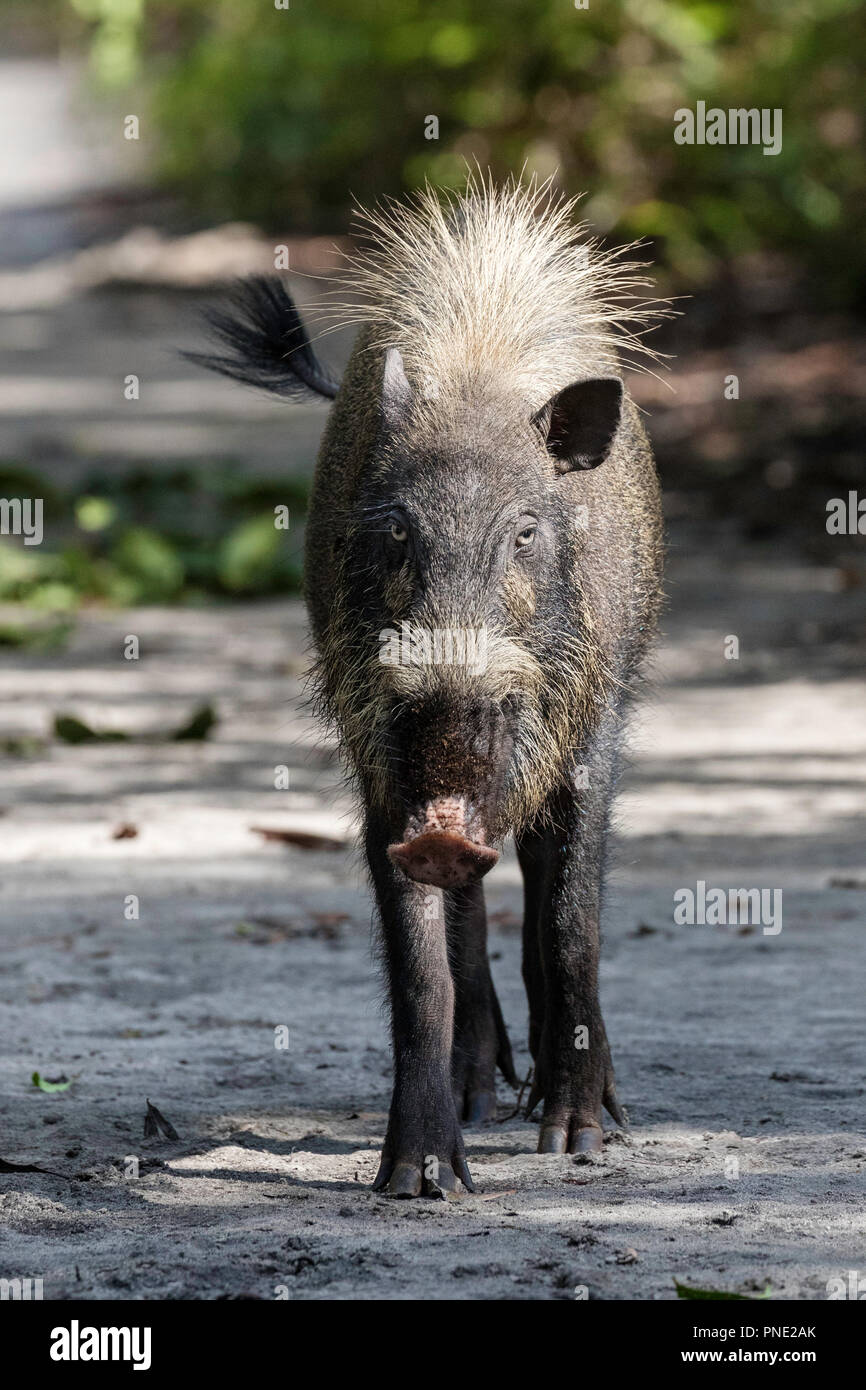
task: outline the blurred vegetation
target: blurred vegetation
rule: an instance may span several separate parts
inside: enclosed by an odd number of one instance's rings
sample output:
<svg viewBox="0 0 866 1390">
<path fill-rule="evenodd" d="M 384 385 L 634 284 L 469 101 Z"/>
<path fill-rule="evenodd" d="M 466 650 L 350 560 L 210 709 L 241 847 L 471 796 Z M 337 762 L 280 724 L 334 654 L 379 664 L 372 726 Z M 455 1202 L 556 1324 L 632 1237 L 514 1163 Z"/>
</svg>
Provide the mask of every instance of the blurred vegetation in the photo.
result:
<svg viewBox="0 0 866 1390">
<path fill-rule="evenodd" d="M 306 506 L 307 482 L 245 476 L 235 463 L 221 465 L 140 468 L 121 476 L 106 470 L 95 473 L 69 497 L 41 475 L 13 464 L 0 463 L 0 495 L 6 498 L 42 497 L 46 544 L 27 548 L 18 540 L 0 539 L 0 603 L 23 605 L 44 615 L 45 621 L 5 621 L 0 624 L 0 646 L 48 648 L 62 644 L 70 629 L 65 617 L 85 602 L 124 606 L 144 603 L 205 602 L 211 597 L 246 597 L 299 591 L 300 558 L 294 532 Z M 275 524 L 275 509 L 288 506 L 291 532 Z"/>
<path fill-rule="evenodd" d="M 862 155 L 864 10 L 858 0 L 592 0 L 584 10 L 570 0 L 325 0 L 293 0 L 285 10 L 270 0 L 67 0 L 90 49 L 93 71 L 102 85 L 136 95 L 158 130 L 157 168 L 209 217 L 242 216 L 271 228 L 333 232 L 343 230 L 352 194 L 367 202 L 419 185 L 460 183 L 467 158 L 502 174 L 522 168 L 557 174 L 568 192 L 587 190 L 586 214 L 599 229 L 616 237 L 651 236 L 678 277 L 694 284 L 710 278 L 724 260 L 762 248 L 792 252 L 805 264 L 822 295 L 844 298 L 861 282 L 866 258 L 866 174 Z M 774 157 L 755 147 L 674 144 L 674 111 L 700 101 L 724 108 L 783 108 L 783 149 Z M 439 140 L 425 140 L 425 118 L 439 119 Z"/>
</svg>

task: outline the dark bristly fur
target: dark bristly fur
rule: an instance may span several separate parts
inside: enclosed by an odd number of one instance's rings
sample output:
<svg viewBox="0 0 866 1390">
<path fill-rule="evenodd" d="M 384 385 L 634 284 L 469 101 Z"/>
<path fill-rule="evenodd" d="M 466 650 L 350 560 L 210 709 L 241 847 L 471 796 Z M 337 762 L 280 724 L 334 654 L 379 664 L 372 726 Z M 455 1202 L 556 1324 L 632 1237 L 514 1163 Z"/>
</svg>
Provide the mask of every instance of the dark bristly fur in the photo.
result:
<svg viewBox="0 0 866 1390">
<path fill-rule="evenodd" d="M 208 369 L 284 398 L 300 399 L 311 394 L 333 399 L 340 388 L 317 360 L 299 312 L 277 276 L 253 276 L 236 286 L 229 296 L 230 309 L 209 311 L 207 320 L 214 336 L 228 351 L 228 355 L 189 353 L 182 354 L 189 360 Z"/>
<path fill-rule="evenodd" d="M 514 834 L 525 886 L 524 959 L 534 1074 L 529 1110 L 543 1101 L 540 1152 L 600 1150 L 603 1108 L 623 1123 L 598 993 L 599 924 L 609 819 L 622 727 L 661 604 L 661 500 L 650 445 L 622 379 L 620 353 L 648 352 L 639 338 L 660 310 L 642 300 L 640 268 L 582 238 L 570 204 L 536 183 L 496 186 L 474 179 L 465 193 L 441 203 L 433 190 L 367 217 L 370 248 L 352 263 L 363 323 L 328 423 L 316 468 L 306 535 L 306 596 L 318 658 L 316 677 L 320 707 L 337 731 L 362 802 L 367 860 L 378 907 L 391 998 L 395 1075 L 389 1122 L 376 1186 L 399 1198 L 472 1189 L 460 1126 L 496 1115 L 495 1072 L 516 1081 L 508 1040 L 489 971 L 482 878 L 506 835 Z M 284 290 L 259 280 L 243 293 L 239 316 L 218 316 L 215 327 L 231 354 L 196 361 L 283 395 L 334 394 Z M 485 632 L 485 662 L 382 661 L 382 638 L 395 632 Z"/>
</svg>

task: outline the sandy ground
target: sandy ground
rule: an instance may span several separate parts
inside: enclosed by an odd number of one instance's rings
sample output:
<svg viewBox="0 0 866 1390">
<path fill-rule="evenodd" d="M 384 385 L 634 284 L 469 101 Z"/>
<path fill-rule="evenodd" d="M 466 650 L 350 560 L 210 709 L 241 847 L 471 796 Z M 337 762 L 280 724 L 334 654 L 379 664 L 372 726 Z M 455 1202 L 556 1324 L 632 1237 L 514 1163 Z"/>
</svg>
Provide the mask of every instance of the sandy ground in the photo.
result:
<svg viewBox="0 0 866 1390">
<path fill-rule="evenodd" d="M 611 1135 L 599 1163 L 534 1154 L 536 1125 L 514 1114 L 515 1098 L 501 1082 L 499 1122 L 465 1134 L 478 1194 L 453 1202 L 395 1202 L 370 1192 L 389 1099 L 389 1051 L 366 892 L 338 770 L 302 707 L 304 617 L 299 603 L 107 614 L 83 620 L 68 652 L 19 657 L 0 674 L 3 736 L 46 738 L 53 713 L 69 710 L 98 728 L 133 732 L 133 741 L 71 747 L 50 740 L 4 762 L 0 830 L 2 949 L 0 988 L 0 1156 L 54 1172 L 0 1174 L 1 1276 L 43 1277 L 46 1298 L 557 1299 L 672 1299 L 675 1282 L 789 1299 L 826 1299 L 828 1278 L 864 1266 L 866 1163 L 863 1026 L 866 871 L 862 816 L 866 687 L 856 645 L 863 595 L 838 591 L 834 572 L 735 544 L 722 527 L 672 534 L 670 608 L 650 698 L 635 722 L 632 759 L 619 802 L 617 849 L 606 920 L 602 999 L 631 1131 Z M 528 1070 L 525 1006 L 519 972 L 519 874 L 510 853 L 488 879 L 495 977 L 522 1075 Z M 702 879 L 713 886 L 782 889 L 783 929 L 674 925 L 673 893 Z M 315 852 L 264 842 L 251 825 L 326 830 L 345 847 Z M 221 721 L 206 744 L 165 741 L 200 699 L 213 700 Z M 173 1123 L 179 1140 L 143 1139 L 146 1097 Z M 45 1095 L 30 1082 L 32 1072 L 73 1079 L 68 1091 Z M 121 658 L 127 633 L 140 636 L 140 662 Z M 724 660 L 723 638 L 739 635 L 740 660 Z M 290 767 L 289 790 L 274 789 L 274 767 Z M 125 900 L 138 896 L 139 920 L 125 920 Z M 137 838 L 111 838 L 122 822 L 137 827 Z M 274 1046 L 278 1027 L 288 1029 L 288 1049 Z"/>
<path fill-rule="evenodd" d="M 514 1115 L 515 1097 L 502 1085 L 499 1122 L 465 1135 L 478 1193 L 453 1203 L 395 1202 L 370 1193 L 389 1101 L 389 1053 L 367 893 L 336 764 L 303 711 L 304 620 L 298 603 L 95 615 L 82 620 L 68 650 L 44 655 L 0 652 L 0 740 L 26 740 L 2 760 L 0 783 L 0 1159 L 53 1171 L 0 1174 L 0 1278 L 42 1277 L 46 1298 L 364 1298 L 673 1299 L 676 1284 L 823 1300 L 829 1278 L 865 1268 L 863 1007 L 866 888 L 862 790 L 866 762 L 863 593 L 827 559 L 806 562 L 771 543 L 743 545 L 737 525 L 716 515 L 704 526 L 674 524 L 669 571 L 671 604 L 651 695 L 635 723 L 632 761 L 622 786 L 603 969 L 604 1009 L 631 1132 L 612 1136 L 599 1163 L 534 1154 L 536 1125 Z M 55 117 L 66 96 L 60 76 L 6 67 L 19 154 L 0 191 L 0 458 L 25 462 L 69 488 L 102 464 L 114 470 L 159 462 L 234 459 L 262 471 L 309 470 L 323 422 L 320 409 L 285 411 L 179 365 L 174 349 L 199 342 L 199 298 L 116 289 L 83 297 L 67 257 L 117 231 L 113 203 L 19 206 L 36 195 L 57 199 L 93 177 L 93 140 Z M 519 971 L 520 878 L 510 853 L 488 879 L 494 974 L 522 1075 L 529 1069 Z M 674 925 L 673 893 L 702 879 L 713 886 L 782 889 L 783 930 Z M 662 460 L 680 435 L 700 444 L 721 374 L 743 368 L 724 352 L 706 381 L 677 364 L 678 410 L 652 422 Z M 52 716 L 65 710 L 132 740 L 70 747 L 50 738 Z M 252 833 L 252 825 L 317 828 L 345 843 L 329 852 L 282 848 Z M 165 738 L 203 700 L 214 701 L 221 720 L 207 744 L 173 743 Z M 178 1140 L 143 1139 L 147 1097 L 177 1129 Z M 833 391 L 855 387 L 848 359 L 827 368 Z M 70 1089 L 45 1095 L 30 1077 L 70 1077 Z M 141 375 L 141 401 L 124 401 L 122 378 Z M 140 636 L 140 662 L 122 660 L 127 633 Z M 723 660 L 724 638 L 739 635 L 740 660 Z M 315 280 L 293 285 L 302 303 L 318 296 Z M 274 767 L 290 767 L 289 790 L 274 789 Z M 741 446 L 715 429 L 715 454 Z M 123 916 L 129 895 L 139 898 L 138 921 Z M 288 1029 L 288 1049 L 275 1048 L 276 1028 Z M 795 509 L 775 493 L 786 525 Z M 327 340 L 338 362 L 347 345 Z M 127 823 L 137 837 L 112 838 Z"/>
</svg>

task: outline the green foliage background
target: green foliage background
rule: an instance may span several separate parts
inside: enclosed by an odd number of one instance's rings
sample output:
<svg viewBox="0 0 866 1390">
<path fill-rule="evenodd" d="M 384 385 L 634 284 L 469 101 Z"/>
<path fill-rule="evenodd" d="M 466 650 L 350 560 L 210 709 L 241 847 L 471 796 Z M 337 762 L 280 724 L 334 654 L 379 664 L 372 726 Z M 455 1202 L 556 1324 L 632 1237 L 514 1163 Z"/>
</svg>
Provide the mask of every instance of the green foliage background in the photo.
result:
<svg viewBox="0 0 866 1390">
<path fill-rule="evenodd" d="M 696 284 L 710 277 L 723 260 L 757 249 L 787 249 L 805 261 L 824 294 L 845 297 L 861 280 L 866 258 L 866 174 L 862 157 L 864 9 L 858 0 L 592 0 L 584 10 L 570 0 L 294 0 L 282 10 L 271 0 L 70 0 L 91 50 L 94 73 L 104 85 L 137 91 L 159 132 L 158 170 L 210 217 L 241 216 L 274 228 L 335 232 L 345 227 L 352 194 L 366 202 L 431 181 L 459 183 L 467 157 L 502 174 L 523 167 L 558 175 L 569 192 L 588 190 L 586 214 L 603 233 L 659 237 L 659 250 L 679 277 Z M 673 142 L 674 112 L 701 99 L 709 106 L 783 108 L 784 142 L 779 156 L 764 156 L 760 147 L 678 146 Z M 439 141 L 423 138 L 428 115 L 440 118 Z"/>
<path fill-rule="evenodd" d="M 0 540 L 0 603 L 20 604 L 44 613 L 73 613 L 82 600 L 122 605 L 174 602 L 203 603 L 214 597 L 253 597 L 299 589 L 301 558 L 289 532 L 275 526 L 275 508 L 288 506 L 293 519 L 304 514 L 307 500 L 306 481 L 257 477 L 231 462 L 143 466 L 131 471 L 95 470 L 74 494 L 27 468 L 0 461 L 0 497 L 42 497 L 46 527 L 59 545 L 30 548 Z M 0 620 L 0 647 L 50 644 L 51 635 L 65 636 L 65 630 Z"/>
</svg>

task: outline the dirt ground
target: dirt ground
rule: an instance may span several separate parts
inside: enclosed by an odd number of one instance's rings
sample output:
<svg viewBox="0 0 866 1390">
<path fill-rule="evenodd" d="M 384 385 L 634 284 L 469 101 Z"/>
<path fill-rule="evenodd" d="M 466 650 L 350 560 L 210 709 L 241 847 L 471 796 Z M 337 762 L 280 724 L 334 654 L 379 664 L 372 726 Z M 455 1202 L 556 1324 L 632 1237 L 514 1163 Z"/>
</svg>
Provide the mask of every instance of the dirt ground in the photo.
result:
<svg viewBox="0 0 866 1390">
<path fill-rule="evenodd" d="M 866 887 L 862 791 L 866 760 L 862 545 L 825 537 L 823 503 L 859 478 L 864 354 L 832 327 L 824 337 L 774 301 L 776 282 L 762 265 L 739 298 L 688 307 L 671 379 L 677 394 L 645 380 L 642 397 L 668 485 L 670 608 L 648 698 L 636 717 L 618 811 L 602 978 L 606 1021 L 631 1130 L 610 1135 L 600 1162 L 535 1154 L 536 1130 L 501 1083 L 499 1122 L 465 1134 L 477 1193 L 454 1202 L 395 1202 L 370 1192 L 389 1103 L 389 1048 L 368 895 L 338 768 L 302 705 L 305 623 L 299 602 L 85 614 L 65 650 L 0 652 L 0 1159 L 0 1278 L 43 1278 L 46 1299 L 674 1299 L 681 1284 L 786 1299 L 826 1299 L 828 1279 L 866 1270 L 863 1006 Z M 248 228 L 163 247 L 148 189 L 111 191 L 118 173 L 93 162 L 108 145 L 66 118 L 63 73 L 2 66 L 15 137 L 0 194 L 0 459 L 20 462 L 69 491 L 93 471 L 229 460 L 263 473 L 309 472 L 323 420 L 320 409 L 285 410 L 179 364 L 175 349 L 197 345 L 199 300 L 187 290 L 266 265 L 272 251 Z M 519 960 L 520 881 L 512 852 L 487 879 L 494 975 L 522 1076 L 530 1070 Z M 782 890 L 782 928 L 676 925 L 673 894 L 702 880 L 713 887 Z M 52 719 L 64 711 L 130 739 L 71 746 L 51 737 Z M 205 743 L 167 739 L 201 701 L 213 702 L 220 721 Z M 252 826 L 324 832 L 338 843 L 332 850 L 289 848 L 262 838 Z M 173 1126 L 178 1138 L 143 1138 L 148 1098 Z M 731 371 L 742 377 L 742 401 L 725 401 L 720 384 Z M 72 1083 L 50 1094 L 33 1085 L 32 1073 Z M 123 399 L 125 374 L 141 376 L 141 401 Z M 123 660 L 126 635 L 139 636 L 140 660 Z M 692 479 L 713 475 L 715 486 L 687 499 Z M 302 303 L 318 296 L 318 281 L 293 286 Z M 108 195 L 83 195 L 98 170 Z M 739 659 L 725 660 L 725 638 L 739 637 Z M 274 788 L 279 767 L 289 768 L 288 790 Z M 327 340 L 335 362 L 349 345 Z"/>
<path fill-rule="evenodd" d="M 603 1005 L 631 1130 L 610 1135 L 599 1163 L 535 1154 L 536 1125 L 515 1114 L 515 1096 L 500 1082 L 499 1122 L 465 1134 L 478 1193 L 455 1202 L 396 1202 L 370 1192 L 389 1099 L 389 1050 L 367 893 L 337 765 L 303 708 L 304 618 L 299 602 L 105 614 L 84 618 L 67 652 L 18 655 L 0 674 L 3 737 L 46 740 L 5 761 L 0 827 L 2 954 L 0 989 L 0 1156 L 53 1171 L 0 1174 L 0 1275 L 43 1277 L 45 1298 L 546 1299 L 673 1299 L 680 1283 L 795 1300 L 827 1298 L 827 1279 L 864 1266 L 866 1171 L 863 1022 L 866 879 L 862 816 L 865 681 L 853 637 L 862 621 L 862 595 L 840 589 L 833 568 L 804 564 L 773 546 L 738 543 L 720 523 L 672 528 L 669 614 L 648 700 L 637 717 L 618 812 L 617 849 L 605 924 Z M 522 1075 L 529 1069 L 519 958 L 520 875 L 510 853 L 488 879 L 493 970 Z M 711 886 L 782 889 L 782 928 L 675 925 L 672 895 L 701 879 Z M 135 738 L 73 747 L 45 738 L 58 710 Z M 221 721 L 206 743 L 166 740 L 200 700 L 213 701 Z M 251 826 L 321 830 L 342 844 L 324 851 L 265 841 Z M 178 1140 L 142 1138 L 147 1098 L 172 1122 Z M 72 1079 L 70 1089 L 47 1095 L 32 1085 L 31 1073 Z M 140 661 L 122 659 L 125 635 L 140 637 Z M 724 659 L 724 638 L 739 636 L 740 659 Z M 289 790 L 274 789 L 275 767 L 289 767 Z M 139 920 L 124 917 L 129 894 L 139 898 Z M 112 838 L 122 824 L 136 828 L 136 838 Z"/>
</svg>

